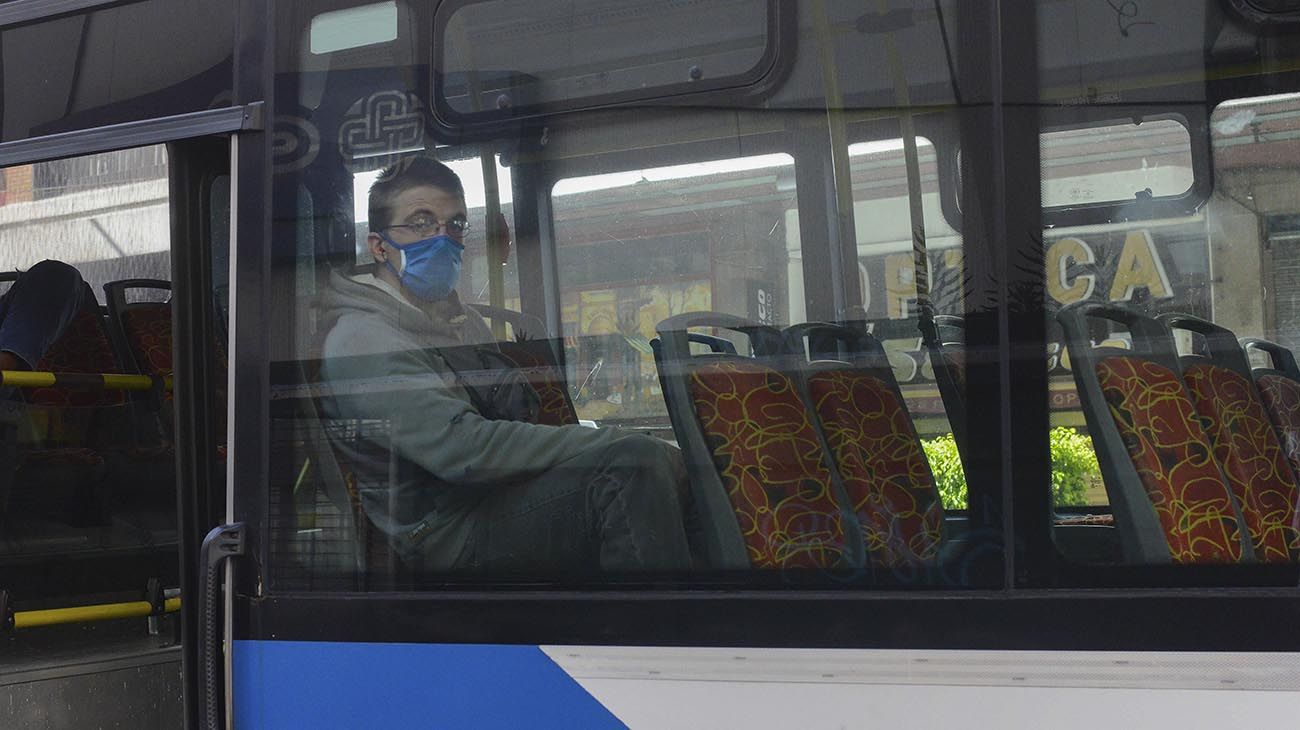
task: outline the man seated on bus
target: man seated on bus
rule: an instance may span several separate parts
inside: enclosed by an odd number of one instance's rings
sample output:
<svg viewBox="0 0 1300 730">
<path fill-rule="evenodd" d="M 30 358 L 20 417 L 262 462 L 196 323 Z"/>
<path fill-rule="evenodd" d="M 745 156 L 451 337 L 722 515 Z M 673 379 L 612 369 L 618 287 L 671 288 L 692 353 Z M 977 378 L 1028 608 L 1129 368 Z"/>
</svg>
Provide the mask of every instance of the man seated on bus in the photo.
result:
<svg viewBox="0 0 1300 730">
<path fill-rule="evenodd" d="M 338 440 L 333 445 L 356 477 L 366 513 L 410 567 L 423 572 L 463 569 L 503 572 L 537 570 L 680 570 L 692 564 L 683 515 L 688 496 L 680 454 L 674 446 L 650 437 L 575 425 L 559 427 L 485 418 L 444 353 L 473 344 L 494 350 L 492 334 L 480 315 L 460 302 L 455 291 L 468 223 L 462 183 L 448 167 L 428 157 L 414 157 L 385 170 L 370 189 L 368 246 L 376 263 L 373 274 L 346 276 L 334 270 L 322 296 L 322 376 L 337 392 L 324 403 L 328 418 L 386 422 L 388 427 L 357 445 Z M 378 378 L 409 381 L 413 386 L 345 395 L 349 384 Z"/>
<path fill-rule="evenodd" d="M 0 298 L 0 370 L 30 370 L 38 364 L 46 352 L 62 335 L 88 296 L 93 298 L 93 293 L 75 268 L 56 260 L 44 260 L 25 271 Z M 0 391 L 0 397 L 9 395 Z"/>
</svg>

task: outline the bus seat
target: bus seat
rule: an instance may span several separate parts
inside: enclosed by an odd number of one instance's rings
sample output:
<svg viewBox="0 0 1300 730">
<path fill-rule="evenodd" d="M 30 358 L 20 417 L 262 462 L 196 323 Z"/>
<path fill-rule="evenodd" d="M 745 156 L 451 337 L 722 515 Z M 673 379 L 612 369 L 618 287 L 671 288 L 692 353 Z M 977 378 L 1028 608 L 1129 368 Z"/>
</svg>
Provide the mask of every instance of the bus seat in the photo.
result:
<svg viewBox="0 0 1300 730">
<path fill-rule="evenodd" d="M 1194 353 L 1180 357 L 1184 381 L 1192 396 L 1214 449 L 1214 454 L 1237 500 L 1238 506 L 1253 543 L 1256 559 L 1262 562 L 1285 562 L 1294 560 L 1300 548 L 1300 533 L 1297 529 L 1297 497 L 1300 493 L 1295 475 L 1285 457 L 1269 417 L 1253 381 L 1245 355 L 1233 332 L 1200 318 L 1179 314 L 1165 314 L 1158 319 L 1172 329 L 1193 332 L 1201 344 Z"/>
<path fill-rule="evenodd" d="M 470 304 L 484 319 L 509 323 L 513 339 L 497 343 L 502 355 L 517 367 L 541 399 L 536 423 L 555 426 L 577 424 L 578 419 L 561 363 L 562 349 L 555 340 L 546 338 L 546 328 L 539 318 L 519 312 L 478 304 Z"/>
<path fill-rule="evenodd" d="M 960 455 L 966 459 L 966 375 L 965 322 L 962 317 L 953 315 L 934 315 L 930 323 L 921 322 L 922 340 L 930 359 L 933 373 L 950 427 Z"/>
<path fill-rule="evenodd" d="M 49 349 L 33 369 L 39 371 L 70 373 L 112 373 L 121 371 L 110 342 L 101 310 L 87 284 L 86 304 L 80 309 L 67 330 Z M 90 408 L 125 404 L 124 391 L 108 389 L 76 389 L 57 386 L 25 390 L 24 399 L 32 405 L 62 408 Z"/>
<path fill-rule="evenodd" d="M 1065 307 L 1057 314 L 1065 335 L 1081 403 L 1097 455 L 1126 558 L 1136 563 L 1225 563 L 1253 559 L 1253 552 L 1232 491 L 1214 457 L 1213 448 L 1182 378 L 1172 337 L 1164 324 L 1121 307 L 1081 301 Z M 1131 334 L 1135 348 L 1093 347 L 1089 332 L 1095 321 L 1124 325 Z"/>
<path fill-rule="evenodd" d="M 138 373 L 157 375 L 171 375 L 173 370 L 172 355 L 172 331 L 170 299 L 170 282 L 152 279 L 129 279 L 110 282 L 104 285 L 113 337 L 122 360 Z M 141 289 L 158 290 L 167 294 L 165 301 L 150 301 L 128 302 L 128 291 Z M 172 395 L 168 391 L 163 397 L 169 401 Z"/>
<path fill-rule="evenodd" d="M 136 373 L 168 378 L 174 374 L 172 344 L 172 311 L 170 301 L 171 282 L 154 279 L 128 279 L 106 283 L 104 288 L 114 339 L 122 360 Z M 216 452 L 219 460 L 224 461 L 226 456 L 227 384 L 228 365 L 224 345 L 220 337 L 215 337 L 213 343 L 216 360 L 213 376 L 215 387 L 215 407 L 212 416 L 213 435 L 218 441 Z M 158 408 L 158 415 L 163 433 L 169 442 L 173 421 L 172 406 L 173 390 L 164 388 Z M 154 290 L 168 292 L 168 301 L 127 301 L 130 290 Z"/>
<path fill-rule="evenodd" d="M 1264 353 L 1269 357 L 1272 367 L 1252 369 L 1252 374 L 1272 423 L 1279 437 L 1284 454 L 1295 473 L 1300 476 L 1300 369 L 1292 352 L 1279 344 L 1258 338 L 1245 338 L 1241 340 L 1242 349 Z"/>
<path fill-rule="evenodd" d="M 712 527 L 705 542 L 713 568 L 838 568 L 863 566 L 862 540 L 822 436 L 814 425 L 795 378 L 789 374 L 779 331 L 728 315 L 704 312 L 676 315 L 657 325 L 658 337 L 652 344 L 672 425 L 685 458 L 696 503 L 703 523 Z M 748 335 L 755 357 L 739 356 L 721 340 L 687 332 L 698 327 L 717 328 Z M 712 343 L 708 354 L 691 354 L 691 341 Z"/>
<path fill-rule="evenodd" d="M 830 449 L 862 533 L 868 558 L 875 564 L 889 568 L 937 562 L 944 539 L 944 514 L 936 483 L 883 347 L 862 327 L 809 322 L 787 328 L 784 332 L 789 352 L 812 360 L 801 364 L 810 402 Z"/>
<path fill-rule="evenodd" d="M 110 424 L 97 424 L 105 414 L 126 403 L 124 391 L 104 388 L 89 389 L 54 385 L 45 387 L 20 389 L 18 395 L 27 406 L 25 418 L 30 439 L 44 446 L 82 448 L 89 446 L 106 431 L 111 432 Z M 37 371 L 68 373 L 113 373 L 121 371 L 109 340 L 102 313 L 89 285 L 85 285 L 84 303 L 62 336 L 54 342 L 33 369 Z M 20 276 L 20 272 L 2 272 L 0 282 L 14 282 Z"/>
<path fill-rule="evenodd" d="M 113 435 L 129 429 L 118 428 L 126 400 L 123 390 L 76 388 L 57 386 L 18 389 L 17 396 L 21 403 L 8 403 L 4 438 L 7 463 L 0 487 L 0 513 L 55 518 L 76 525 L 104 524 L 109 519 L 106 506 L 108 465 L 103 447 L 112 443 Z M 66 373 L 108 373 L 121 372 L 109 342 L 100 308 L 89 285 L 85 285 L 84 303 L 62 336 L 52 344 L 33 370 Z M 14 282 L 20 276 L 20 272 L 2 272 L 0 282 Z"/>
<path fill-rule="evenodd" d="M 359 446 L 364 437 L 364 427 L 356 421 L 325 418 L 321 399 L 333 394 L 333 389 L 320 381 L 320 363 L 317 359 L 298 362 L 280 362 L 273 364 L 272 378 L 277 392 L 272 401 L 273 432 L 291 434 L 292 443 L 304 445 L 306 450 L 283 449 L 296 457 L 291 464 L 273 461 L 273 467 L 289 468 L 293 473 L 311 472 L 339 519 L 325 524 L 319 504 L 307 507 L 314 526 L 301 539 L 314 543 L 309 546 L 297 546 L 312 555 L 310 564 L 319 568 L 326 554 L 345 563 L 328 566 L 332 569 L 343 568 L 354 581 L 354 588 L 369 590 L 390 587 L 394 579 L 403 573 L 403 564 L 385 536 L 365 513 L 357 472 L 348 460 L 348 453 Z M 292 508 L 279 514 L 282 519 L 296 518 L 298 512 Z M 280 534 L 287 536 L 299 534 L 295 529 L 281 529 Z M 293 492 L 287 490 L 280 498 L 293 502 Z M 293 551 L 296 546 L 276 545 L 280 551 Z M 275 483 L 292 484 L 295 479 L 283 478 Z"/>
</svg>

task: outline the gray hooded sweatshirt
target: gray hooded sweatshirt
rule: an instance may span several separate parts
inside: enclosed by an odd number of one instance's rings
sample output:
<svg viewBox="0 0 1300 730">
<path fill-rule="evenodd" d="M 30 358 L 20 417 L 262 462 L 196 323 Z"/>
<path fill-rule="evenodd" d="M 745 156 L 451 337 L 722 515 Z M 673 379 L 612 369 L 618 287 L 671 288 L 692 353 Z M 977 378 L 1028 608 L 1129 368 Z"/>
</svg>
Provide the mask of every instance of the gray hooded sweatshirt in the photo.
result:
<svg viewBox="0 0 1300 730">
<path fill-rule="evenodd" d="M 403 557 L 421 556 L 421 565 L 429 570 L 451 568 L 464 549 L 475 526 L 475 507 L 488 489 L 527 481 L 587 451 L 603 448 L 621 436 L 618 431 L 573 425 L 560 427 L 486 419 L 479 414 L 436 348 L 478 344 L 492 348 L 493 336 L 483 319 L 453 296 L 423 308 L 415 308 L 384 282 L 367 275 L 350 278 L 333 271 L 321 298 L 323 342 L 321 375 L 334 392 L 322 402 L 335 452 L 354 475 L 365 513 Z"/>
</svg>

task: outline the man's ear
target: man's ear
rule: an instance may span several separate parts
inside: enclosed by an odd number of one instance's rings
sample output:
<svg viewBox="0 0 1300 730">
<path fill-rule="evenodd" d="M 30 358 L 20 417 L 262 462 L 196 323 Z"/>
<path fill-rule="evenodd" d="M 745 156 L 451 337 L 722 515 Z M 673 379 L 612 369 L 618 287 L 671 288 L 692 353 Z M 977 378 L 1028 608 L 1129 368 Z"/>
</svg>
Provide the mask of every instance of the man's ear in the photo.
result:
<svg viewBox="0 0 1300 730">
<path fill-rule="evenodd" d="M 377 234 L 372 232 L 367 235 L 367 242 L 368 248 L 373 258 L 377 262 L 381 262 L 386 261 L 389 252 L 385 249 L 383 239 Z"/>
</svg>

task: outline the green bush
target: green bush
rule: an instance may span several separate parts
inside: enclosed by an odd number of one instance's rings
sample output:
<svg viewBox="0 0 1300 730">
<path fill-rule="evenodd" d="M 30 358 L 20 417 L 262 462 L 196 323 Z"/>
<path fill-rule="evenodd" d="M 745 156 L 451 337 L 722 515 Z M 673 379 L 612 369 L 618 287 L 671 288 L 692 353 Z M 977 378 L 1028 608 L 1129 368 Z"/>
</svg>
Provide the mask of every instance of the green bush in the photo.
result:
<svg viewBox="0 0 1300 730">
<path fill-rule="evenodd" d="M 923 447 L 933 473 L 944 509 L 965 509 L 967 505 L 967 489 L 962 465 L 953 434 L 946 434 L 936 438 L 922 440 Z"/>
<path fill-rule="evenodd" d="M 1059 427 L 1051 430 L 1049 436 L 1052 466 L 1052 484 L 1054 505 L 1059 506 L 1083 505 L 1087 503 L 1085 496 L 1088 489 L 1101 484 L 1100 470 L 1095 451 L 1090 437 L 1069 428 Z"/>
<path fill-rule="evenodd" d="M 1070 428 L 1060 427 L 1051 429 L 1049 436 L 1052 464 L 1052 486 L 1054 505 L 1058 506 L 1085 505 L 1087 490 L 1101 486 L 1100 470 L 1090 438 Z M 964 473 L 953 435 L 946 434 L 935 438 L 922 441 L 945 509 L 965 509 L 967 505 L 967 491 Z"/>
</svg>

